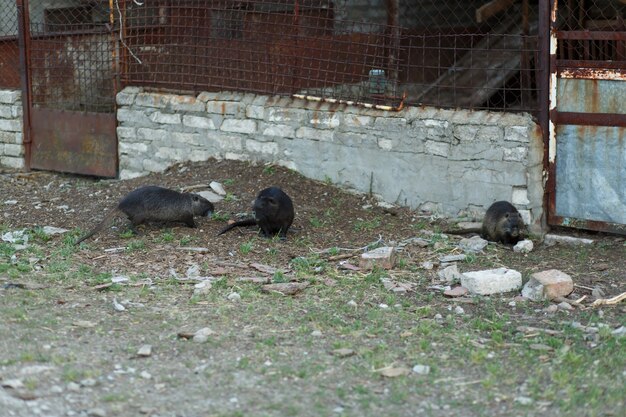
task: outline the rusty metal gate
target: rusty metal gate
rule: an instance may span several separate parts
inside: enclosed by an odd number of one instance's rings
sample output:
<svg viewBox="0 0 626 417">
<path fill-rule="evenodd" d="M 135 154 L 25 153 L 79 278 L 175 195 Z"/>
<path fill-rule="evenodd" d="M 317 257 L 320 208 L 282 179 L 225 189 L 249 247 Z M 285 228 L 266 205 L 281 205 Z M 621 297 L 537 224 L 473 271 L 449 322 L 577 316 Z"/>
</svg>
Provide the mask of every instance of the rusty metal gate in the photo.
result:
<svg viewBox="0 0 626 417">
<path fill-rule="evenodd" d="M 117 142 L 116 138 L 114 44 L 111 27 L 111 12 L 109 1 L 76 1 L 16 0 L 18 10 L 20 55 L 23 70 L 22 85 L 24 100 L 26 159 L 31 168 L 110 177 L 117 176 Z"/>
<path fill-rule="evenodd" d="M 602 0 L 558 2 L 554 0 L 552 4 L 551 51 L 551 86 L 550 133 L 548 151 L 549 159 L 548 208 L 550 224 L 585 229 L 626 233 L 626 6 L 626 2 Z"/>
</svg>

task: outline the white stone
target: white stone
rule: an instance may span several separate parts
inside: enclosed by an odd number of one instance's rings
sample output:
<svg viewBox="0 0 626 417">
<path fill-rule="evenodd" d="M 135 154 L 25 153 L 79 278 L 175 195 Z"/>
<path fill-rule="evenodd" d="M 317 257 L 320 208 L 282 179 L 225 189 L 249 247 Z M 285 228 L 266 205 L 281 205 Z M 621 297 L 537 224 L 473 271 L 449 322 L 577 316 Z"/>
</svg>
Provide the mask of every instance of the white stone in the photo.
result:
<svg viewBox="0 0 626 417">
<path fill-rule="evenodd" d="M 215 203 L 219 202 L 223 200 L 223 197 L 211 191 L 205 190 L 194 193 L 201 196 L 213 203 Z"/>
<path fill-rule="evenodd" d="M 307 127 L 301 127 L 296 130 L 296 137 L 318 141 L 332 142 L 334 137 L 334 130 L 326 130 L 318 129 Z"/>
<path fill-rule="evenodd" d="M 393 149 L 393 140 L 387 139 L 379 139 L 378 142 L 379 149 L 380 148 L 384 150 L 389 151 Z"/>
<path fill-rule="evenodd" d="M 22 145 L 10 144 L 5 144 L 4 147 L 4 155 L 9 156 L 20 157 L 24 155 L 24 146 Z"/>
<path fill-rule="evenodd" d="M 237 133 L 247 134 L 251 134 L 256 132 L 257 128 L 257 122 L 253 120 L 225 119 L 220 127 L 221 131 Z"/>
<path fill-rule="evenodd" d="M 205 129 L 216 130 L 216 127 L 212 119 L 205 117 L 189 115 L 183 115 L 183 125 L 196 128 Z"/>
<path fill-rule="evenodd" d="M 566 236 L 550 234 L 546 234 L 544 237 L 544 245 L 551 246 L 557 243 L 574 246 L 585 245 L 589 245 L 594 243 L 593 239 L 578 238 L 570 236 Z"/>
<path fill-rule="evenodd" d="M 264 128 L 262 134 L 265 136 L 275 136 L 280 137 L 291 138 L 295 137 L 295 127 L 290 126 L 286 125 L 269 125 Z"/>
<path fill-rule="evenodd" d="M 525 225 L 530 225 L 532 221 L 531 210 L 523 209 L 518 210 L 518 211 Z"/>
<path fill-rule="evenodd" d="M 5 119 L 0 119 L 0 131 L 4 131 L 21 132 L 22 130 L 22 124 L 21 120 Z"/>
<path fill-rule="evenodd" d="M 0 90 L 0 103 L 11 104 L 15 103 L 17 100 L 21 99 L 21 92 L 18 90 Z"/>
<path fill-rule="evenodd" d="M 170 98 L 169 107 L 170 109 L 176 112 L 204 112 L 206 109 L 206 103 L 191 96 L 174 95 Z"/>
<path fill-rule="evenodd" d="M 264 106 L 254 105 L 250 105 L 246 107 L 246 117 L 252 119 L 264 119 L 265 111 L 265 110 Z"/>
<path fill-rule="evenodd" d="M 222 101 L 207 101 L 207 113 L 226 115 L 234 115 L 238 114 L 242 105 L 236 102 Z"/>
<path fill-rule="evenodd" d="M 458 282 L 462 279 L 462 274 L 458 270 L 457 264 L 453 264 L 437 272 L 439 279 L 447 283 L 453 283 Z"/>
<path fill-rule="evenodd" d="M 240 294 L 236 292 L 232 292 L 227 296 L 228 300 L 233 302 L 237 302 L 241 300 L 241 298 Z"/>
<path fill-rule="evenodd" d="M 171 94 L 151 93 L 140 92 L 136 95 L 135 102 L 136 106 L 156 108 L 164 108 L 168 105 L 170 100 L 172 96 Z"/>
<path fill-rule="evenodd" d="M 185 161 L 189 155 L 189 151 L 187 149 L 175 148 L 163 147 L 159 147 L 155 155 L 157 157 L 166 160 L 174 161 L 179 162 Z"/>
<path fill-rule="evenodd" d="M 3 166 L 7 168 L 13 169 L 20 170 L 25 168 L 25 163 L 24 158 L 16 157 L 3 156 L 1 157 L 0 158 L 0 166 Z"/>
<path fill-rule="evenodd" d="M 125 138 L 133 139 L 137 137 L 137 131 L 135 127 L 131 127 L 117 126 L 116 131 L 118 138 L 122 138 L 127 139 Z"/>
<path fill-rule="evenodd" d="M 162 129 L 138 128 L 137 131 L 137 138 L 141 140 L 152 141 L 166 141 L 169 135 L 169 131 Z"/>
<path fill-rule="evenodd" d="M 126 122 L 131 125 L 135 124 L 148 125 L 152 123 L 150 119 L 145 112 L 138 110 L 132 110 L 125 108 L 121 108 L 117 110 L 117 118 L 118 122 Z"/>
<path fill-rule="evenodd" d="M 426 152 L 435 155 L 440 156 L 447 157 L 449 152 L 449 145 L 448 143 L 429 140 L 425 142 L 425 148 Z"/>
<path fill-rule="evenodd" d="M 144 143 L 138 142 L 134 143 L 124 142 L 119 142 L 119 153 L 133 154 L 135 156 L 138 154 L 142 154 L 147 153 L 148 149 L 148 145 Z"/>
<path fill-rule="evenodd" d="M 125 106 L 130 105 L 133 103 L 136 96 L 136 93 L 132 93 L 128 92 L 125 90 L 123 90 L 116 95 L 116 103 L 120 106 Z"/>
<path fill-rule="evenodd" d="M 205 327 L 206 328 L 202 328 L 195 332 L 192 340 L 197 343 L 203 343 L 207 341 L 209 337 L 210 336 L 215 334 L 215 332 L 209 328 Z"/>
<path fill-rule="evenodd" d="M 173 125 L 181 124 L 181 114 L 176 114 L 162 113 L 157 111 L 150 115 L 150 120 L 156 123 L 164 124 Z"/>
<path fill-rule="evenodd" d="M 143 162 L 143 166 L 145 170 L 152 172 L 163 172 L 171 165 L 169 164 L 161 161 L 157 161 L 152 159 L 145 159 Z"/>
<path fill-rule="evenodd" d="M 300 109 L 293 109 L 273 108 L 269 108 L 267 120 L 270 122 L 287 123 L 292 122 L 299 123 L 303 121 L 306 114 L 308 114 L 304 110 Z"/>
<path fill-rule="evenodd" d="M 362 127 L 369 126 L 373 120 L 371 116 L 365 116 L 353 114 L 345 114 L 343 120 L 344 118 L 344 126 L 349 127 Z"/>
<path fill-rule="evenodd" d="M 250 139 L 246 139 L 246 149 L 252 153 L 261 154 L 266 154 L 273 155 L 278 153 L 278 144 L 273 142 L 261 142 Z"/>
<path fill-rule="evenodd" d="M 224 136 L 218 135 L 214 136 L 209 133 L 209 140 L 215 143 L 218 149 L 223 150 L 236 151 L 240 151 L 243 149 L 242 144 L 242 139 L 237 136 Z"/>
<path fill-rule="evenodd" d="M 12 106 L 10 105 L 0 105 L 0 118 L 3 118 L 8 119 L 14 117 L 13 115 L 12 117 Z"/>
<path fill-rule="evenodd" d="M 522 296 L 529 299 L 536 301 L 547 299 L 548 300 L 569 295 L 574 290 L 573 281 L 569 275 L 556 269 L 533 273 L 531 277 L 522 290 Z"/>
<path fill-rule="evenodd" d="M 532 251 L 534 247 L 534 245 L 532 241 L 528 239 L 525 239 L 520 241 L 513 247 L 513 251 L 519 253 L 528 253 Z"/>
<path fill-rule="evenodd" d="M 421 375 L 426 375 L 430 373 L 430 367 L 426 365 L 415 365 L 412 369 L 414 373 Z"/>
<path fill-rule="evenodd" d="M 212 181 L 209 185 L 210 188 L 216 193 L 221 196 L 225 196 L 227 194 L 221 183 L 214 181 Z"/>
<path fill-rule="evenodd" d="M 483 239 L 479 236 L 474 236 L 470 238 L 463 238 L 459 243 L 459 248 L 466 252 L 479 252 L 483 250 L 488 244 L 487 240 Z"/>
<path fill-rule="evenodd" d="M 505 138 L 507 141 L 524 142 L 529 142 L 529 131 L 527 126 L 510 126 L 505 128 Z"/>
<path fill-rule="evenodd" d="M 520 206 L 518 205 L 524 206 L 530 203 L 529 199 L 528 198 L 528 193 L 526 188 L 514 188 L 512 192 L 512 198 L 511 203 L 516 206 Z"/>
<path fill-rule="evenodd" d="M 503 148 L 504 154 L 503 161 L 521 162 L 525 160 L 527 155 L 527 147 L 516 147 L 514 148 Z"/>
<path fill-rule="evenodd" d="M 308 122 L 316 127 L 325 128 L 334 128 L 338 127 L 341 123 L 341 119 L 339 117 L 336 113 L 324 113 L 316 112 L 313 117 Z"/>
<path fill-rule="evenodd" d="M 388 247 L 380 247 L 364 253 L 361 256 L 359 267 L 363 269 L 370 269 L 376 266 L 387 269 L 393 268 L 395 261 L 395 252 L 394 247 Z"/>
<path fill-rule="evenodd" d="M 471 292 L 469 293 L 484 295 L 507 292 L 520 289 L 522 285 L 522 277 L 521 273 L 515 270 L 504 268 L 467 272 L 462 273 L 461 284 Z"/>
</svg>

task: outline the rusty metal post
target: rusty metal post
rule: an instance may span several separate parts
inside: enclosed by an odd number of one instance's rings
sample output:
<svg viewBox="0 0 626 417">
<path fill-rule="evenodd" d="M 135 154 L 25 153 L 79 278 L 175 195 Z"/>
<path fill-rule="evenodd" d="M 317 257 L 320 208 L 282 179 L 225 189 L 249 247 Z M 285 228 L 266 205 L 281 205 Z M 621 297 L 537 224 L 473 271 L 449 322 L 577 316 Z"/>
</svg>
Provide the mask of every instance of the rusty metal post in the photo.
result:
<svg viewBox="0 0 626 417">
<path fill-rule="evenodd" d="M 32 100 L 32 92 L 30 78 L 30 32 L 29 5 L 28 0 L 16 0 L 18 15 L 18 36 L 19 56 L 20 74 L 22 95 L 23 117 L 23 137 L 25 168 L 30 171 L 31 147 L 32 142 L 31 135 L 31 122 L 30 111 Z"/>
<path fill-rule="evenodd" d="M 399 0 L 387 0 L 387 23 L 391 38 L 391 43 L 388 57 L 389 73 L 388 80 L 393 83 L 395 93 L 395 86 L 398 82 L 398 67 L 399 33 Z"/>
</svg>

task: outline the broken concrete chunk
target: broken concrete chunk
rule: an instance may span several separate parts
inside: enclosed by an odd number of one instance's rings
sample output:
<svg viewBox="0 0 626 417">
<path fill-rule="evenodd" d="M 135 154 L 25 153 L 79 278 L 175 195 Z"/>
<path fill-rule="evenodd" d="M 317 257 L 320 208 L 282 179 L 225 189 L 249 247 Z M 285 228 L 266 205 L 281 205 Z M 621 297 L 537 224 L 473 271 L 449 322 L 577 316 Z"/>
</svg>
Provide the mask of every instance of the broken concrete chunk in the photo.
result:
<svg viewBox="0 0 626 417">
<path fill-rule="evenodd" d="M 470 293 L 484 295 L 507 292 L 517 290 L 522 287 L 522 277 L 521 273 L 515 270 L 504 268 L 467 272 L 462 274 L 461 285 L 469 290 Z"/>
<path fill-rule="evenodd" d="M 487 240 L 483 239 L 479 236 L 474 236 L 470 238 L 463 238 L 459 243 L 459 248 L 466 252 L 479 252 L 483 250 L 488 244 Z"/>
<path fill-rule="evenodd" d="M 573 246 L 594 244 L 594 242 L 592 239 L 578 238 L 570 236 L 566 236 L 551 234 L 546 234 L 544 237 L 544 245 L 551 246 L 557 243 L 569 245 Z"/>
<path fill-rule="evenodd" d="M 444 269 L 437 272 L 439 279 L 447 283 L 461 282 L 462 274 L 458 271 L 457 264 L 452 264 L 454 265 L 449 266 Z"/>
<path fill-rule="evenodd" d="M 533 243 L 531 240 L 525 239 L 520 241 L 513 247 L 513 251 L 517 253 L 528 253 L 532 251 L 534 247 Z"/>
<path fill-rule="evenodd" d="M 534 273 L 526 284 L 522 290 L 522 296 L 535 301 L 547 299 L 551 300 L 557 297 L 564 297 L 570 294 L 574 290 L 573 282 L 570 276 L 556 269 Z"/>
<path fill-rule="evenodd" d="M 363 253 L 361 256 L 359 267 L 363 269 L 373 269 L 375 266 L 386 269 L 393 269 L 395 262 L 395 254 L 394 247 L 381 247 L 371 251 Z"/>
</svg>

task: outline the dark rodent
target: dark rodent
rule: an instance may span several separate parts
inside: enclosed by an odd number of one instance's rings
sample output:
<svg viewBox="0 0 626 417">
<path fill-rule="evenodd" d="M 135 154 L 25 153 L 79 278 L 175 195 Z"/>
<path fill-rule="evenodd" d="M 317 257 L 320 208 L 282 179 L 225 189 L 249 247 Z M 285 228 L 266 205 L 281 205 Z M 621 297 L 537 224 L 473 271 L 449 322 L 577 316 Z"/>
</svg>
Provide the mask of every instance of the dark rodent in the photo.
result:
<svg viewBox="0 0 626 417">
<path fill-rule="evenodd" d="M 132 191 L 122 198 L 116 208 L 108 213 L 102 221 L 89 232 L 76 241 L 76 245 L 89 238 L 111 222 L 113 218 L 123 212 L 131 222 L 133 227 L 146 222 L 183 222 L 189 227 L 197 227 L 193 216 L 208 216 L 213 212 L 214 206 L 210 201 L 196 194 L 188 193 L 182 193 L 169 189 L 157 186 L 143 186 Z"/>
<path fill-rule="evenodd" d="M 507 201 L 499 201 L 492 204 L 486 212 L 482 223 L 481 234 L 483 238 L 492 241 L 501 242 L 507 244 L 515 244 L 522 239 L 525 232 L 525 226 L 522 218 L 519 212 L 512 204 Z"/>
<path fill-rule="evenodd" d="M 294 219 L 294 210 L 291 198 L 282 190 L 278 187 L 273 186 L 260 191 L 253 203 L 252 209 L 254 213 L 254 218 L 241 220 L 231 224 L 220 231 L 218 235 L 223 234 L 236 227 L 257 225 L 260 229 L 261 234 L 265 237 L 271 237 L 277 234 L 283 239 L 286 239 L 286 234 Z"/>
</svg>

